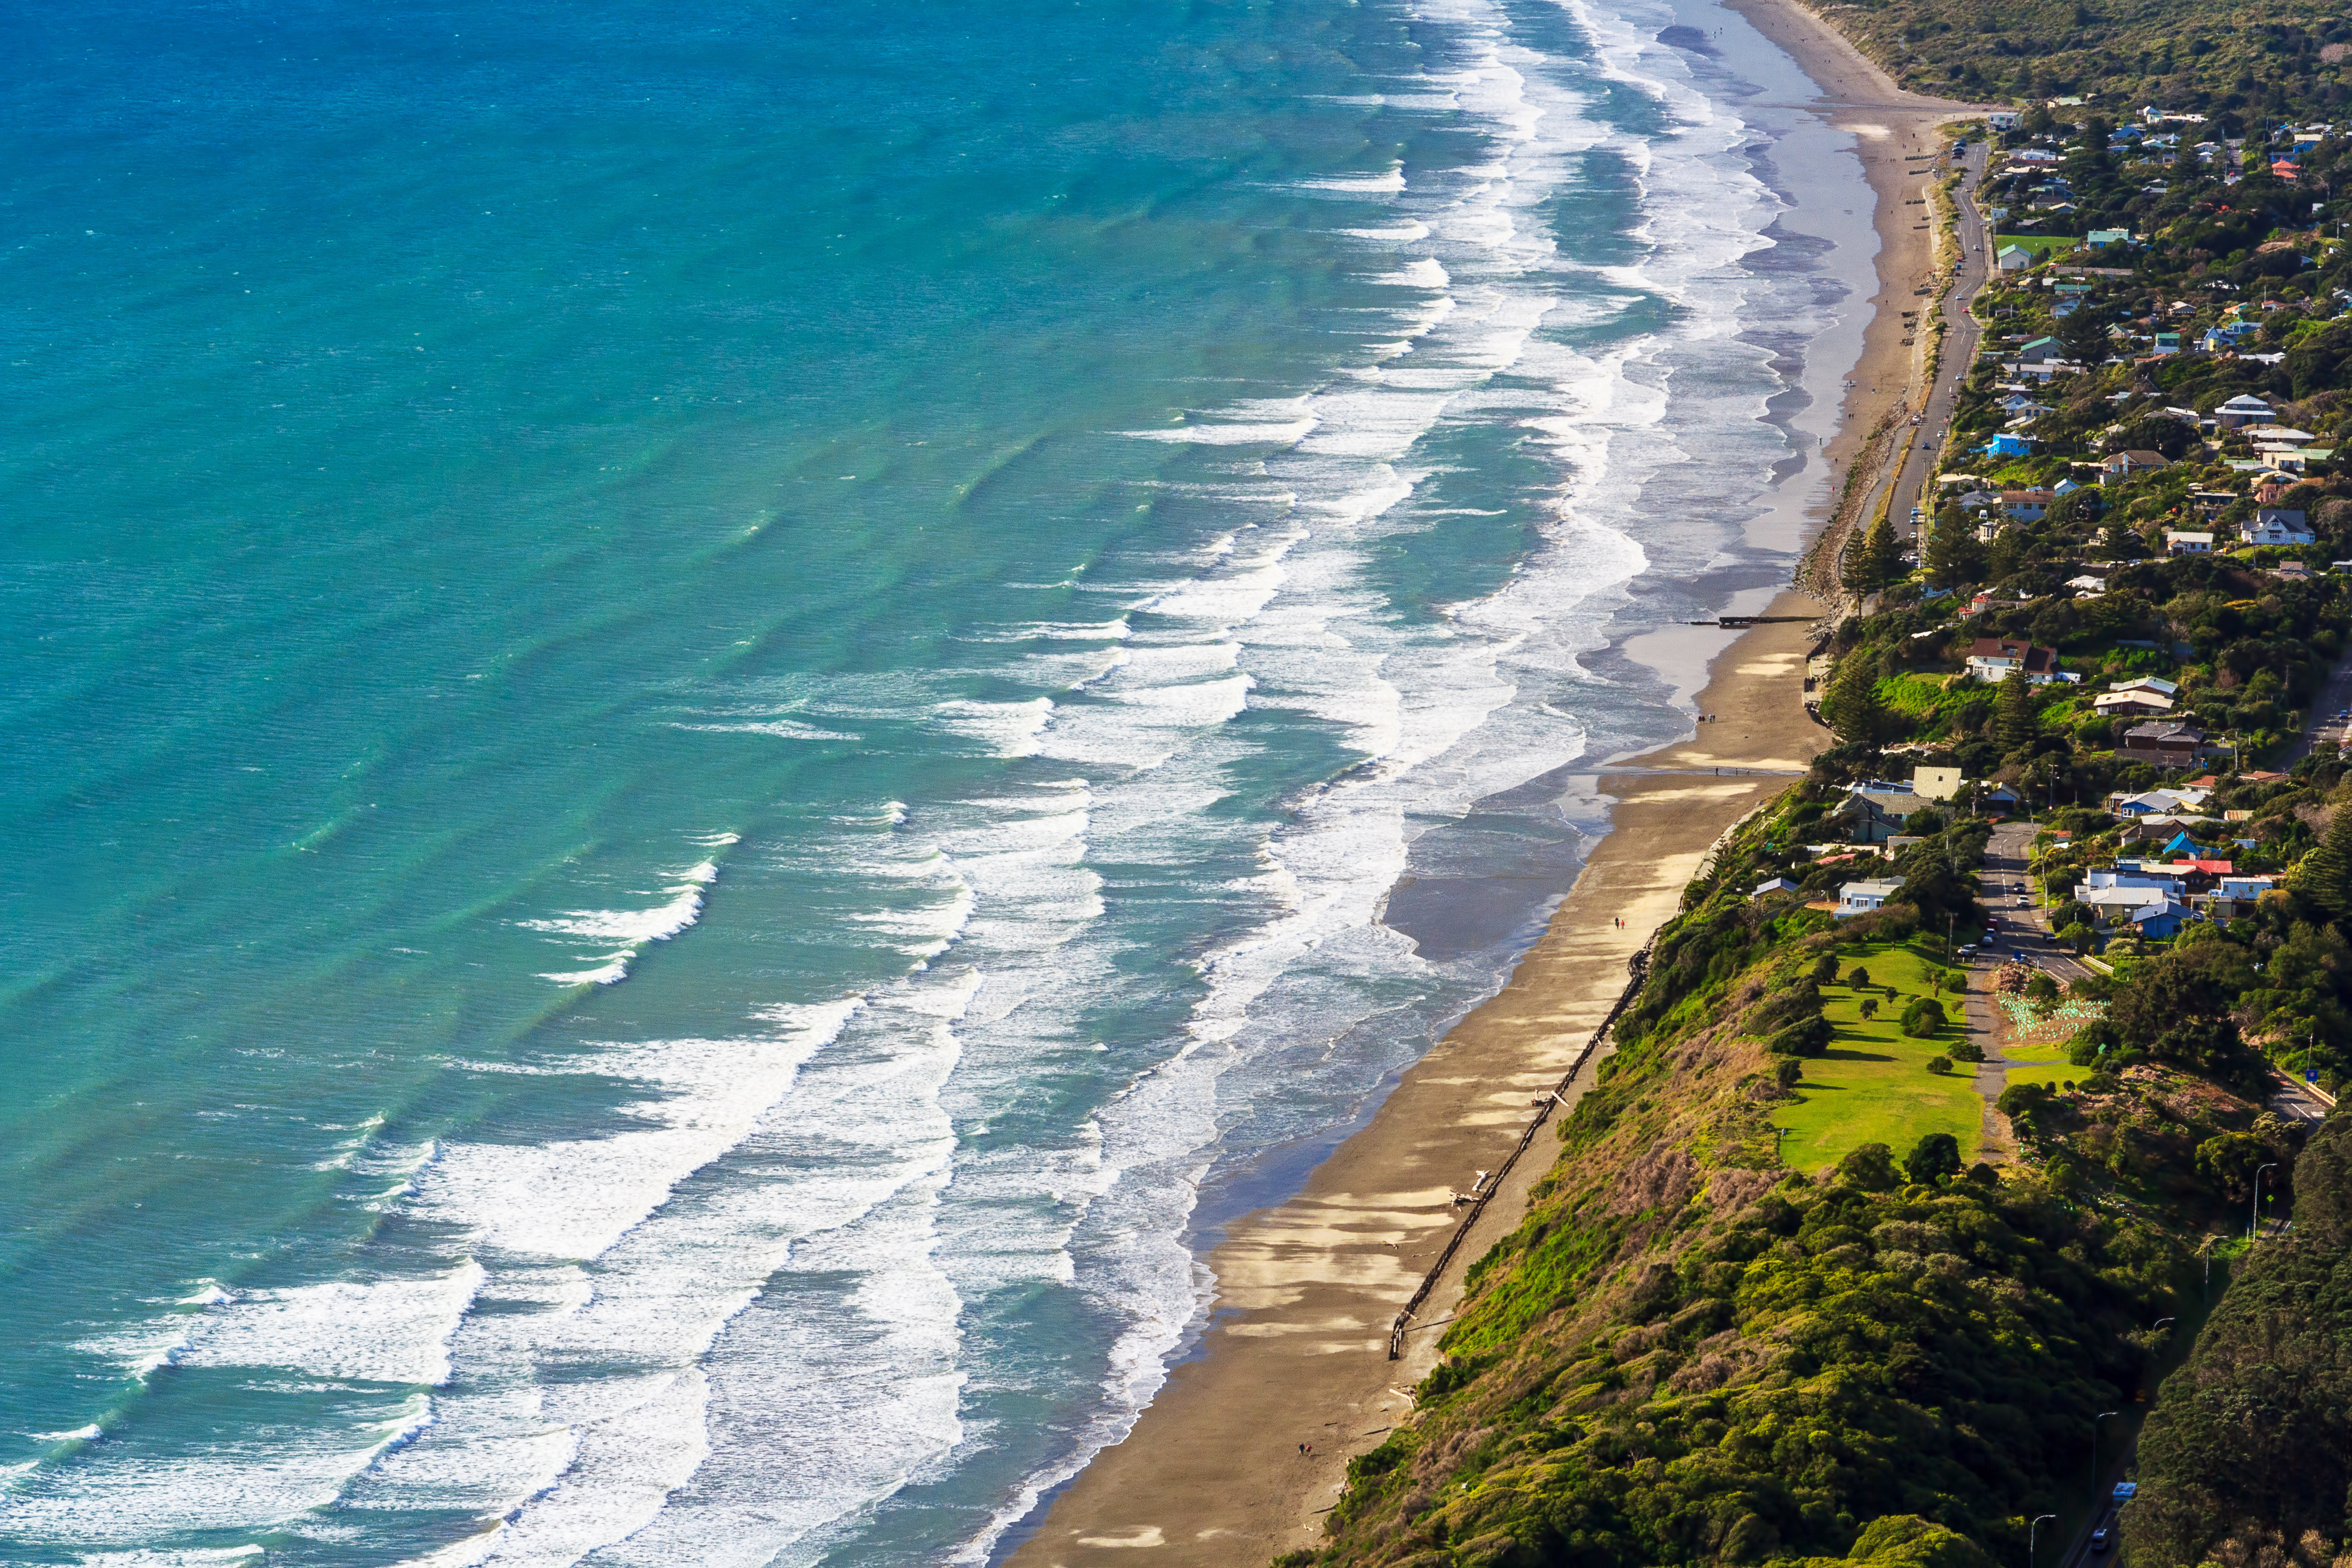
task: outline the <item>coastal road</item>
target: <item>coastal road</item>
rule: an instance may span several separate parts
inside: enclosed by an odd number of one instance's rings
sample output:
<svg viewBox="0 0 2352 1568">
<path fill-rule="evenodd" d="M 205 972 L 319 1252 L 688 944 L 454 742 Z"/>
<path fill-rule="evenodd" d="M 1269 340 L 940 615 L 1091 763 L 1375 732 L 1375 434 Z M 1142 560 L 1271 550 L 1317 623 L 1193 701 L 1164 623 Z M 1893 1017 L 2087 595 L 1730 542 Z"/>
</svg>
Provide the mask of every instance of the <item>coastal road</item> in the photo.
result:
<svg viewBox="0 0 2352 1568">
<path fill-rule="evenodd" d="M 1895 467 L 1890 518 L 1899 537 L 1915 535 L 1909 519 L 1944 446 L 1960 386 L 1974 362 L 1981 331 L 1970 308 L 1988 278 L 1990 237 L 1973 196 L 1988 167 L 1989 148 L 1985 139 L 1978 138 L 1963 156 L 1961 179 L 1955 192 L 1957 213 L 1956 232 L 1960 247 L 1955 279 L 1939 306 L 1946 327 L 1937 371 L 1916 423 L 1906 434 Z"/>
</svg>

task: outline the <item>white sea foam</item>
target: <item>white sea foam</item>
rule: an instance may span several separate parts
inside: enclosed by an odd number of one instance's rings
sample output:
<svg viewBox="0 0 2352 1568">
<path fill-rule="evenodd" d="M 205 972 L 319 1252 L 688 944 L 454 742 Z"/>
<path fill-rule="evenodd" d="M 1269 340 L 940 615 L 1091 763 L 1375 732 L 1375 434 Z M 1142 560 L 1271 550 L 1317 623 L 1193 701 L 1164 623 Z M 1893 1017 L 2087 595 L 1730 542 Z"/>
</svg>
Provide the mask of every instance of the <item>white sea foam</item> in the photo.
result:
<svg viewBox="0 0 2352 1568">
<path fill-rule="evenodd" d="M 173 1359 L 181 1367 L 242 1366 L 292 1369 L 328 1378 L 425 1385 L 440 1384 L 449 1377 L 448 1340 L 485 1278 L 481 1266 L 469 1261 L 445 1276 L 425 1279 L 337 1281 L 289 1289 L 247 1291 L 208 1310 L 188 1333 L 186 1346 Z"/>
<path fill-rule="evenodd" d="M 611 984 L 626 977 L 632 961 L 650 943 L 668 940 L 695 924 L 703 910 L 705 890 L 719 875 L 715 860 L 706 860 L 677 875 L 678 881 L 671 887 L 648 896 L 666 900 L 657 905 L 631 909 L 572 910 L 557 916 L 520 921 L 522 928 L 578 940 L 604 950 L 590 960 L 591 968 L 543 974 L 540 977 L 563 984 Z"/>
<path fill-rule="evenodd" d="M 102 1428 L 94 1422 L 70 1430 L 44 1433 L 26 1434 L 37 1440 L 53 1442 L 93 1440 L 102 1435 Z"/>
<path fill-rule="evenodd" d="M 371 1380 L 362 1364 L 436 1384 L 430 1421 L 336 1463 L 348 1508 L 470 1510 L 485 1528 L 416 1563 L 803 1563 L 846 1546 L 870 1509 L 1013 1436 L 1043 1457 L 954 1554 L 980 1563 L 1012 1521 L 1129 1424 L 1198 1321 L 1213 1283 L 1185 1243 L 1195 1195 L 1240 1125 L 1297 1103 L 1344 1113 L 1412 1039 L 1359 1043 L 1385 1010 L 1409 1010 L 1436 971 L 1381 914 L 1421 835 L 1485 797 L 1563 768 L 1593 745 L 1589 655 L 1635 574 L 1679 560 L 1675 512 L 1733 492 L 1748 406 L 1707 405 L 1707 368 L 1761 357 L 1738 339 L 1751 280 L 1736 270 L 1773 205 L 1732 155 L 1748 132 L 1694 91 L 1638 26 L 1577 10 L 1601 63 L 1544 60 L 1490 0 L 1427 0 L 1420 15 L 1447 68 L 1379 101 L 1487 138 L 1479 165 L 1331 177 L 1305 187 L 1376 208 L 1352 254 L 1393 284 L 1327 384 L 1300 396 L 1236 399 L 1130 437 L 1210 448 L 1166 459 L 1213 473 L 1167 486 L 1232 521 L 1076 589 L 1070 618 L 974 628 L 969 642 L 1108 645 L 1020 650 L 950 700 L 913 675 L 844 677 L 819 694 L 781 678 L 691 721 L 725 729 L 922 722 L 964 772 L 952 790 L 881 806 L 835 805 L 809 862 L 877 895 L 834 922 L 904 974 L 821 1007 L 777 1006 L 737 1037 L 618 1043 L 521 1067 L 612 1080 L 611 1112 L 578 1135 L 527 1145 L 469 1133 L 441 1147 L 386 1201 L 479 1269 L 465 1298 L 367 1299 L 416 1320 L 366 1352 L 319 1321 L 333 1295 L 255 1292 L 155 1323 L 135 1352 Z M 1400 611 L 1380 575 L 1403 533 L 1493 512 L 1426 501 L 1452 427 L 1512 428 L 1559 478 L 1533 552 L 1497 591 L 1431 617 Z M 571 978 L 619 978 L 638 951 L 691 924 L 709 880 L 704 868 L 532 927 L 596 963 Z M 1361 763 L 1299 800 L 1278 829 L 1221 809 L 1254 756 L 1242 716 L 1322 727 Z M 1597 153 L 1636 171 L 1645 252 L 1600 268 L 1561 255 L 1547 211 Z M 1158 1002 L 1170 985 L 1148 924 L 1181 907 L 1184 930 L 1229 933 L 1194 958 L 1197 991 L 1161 1003 L 1182 1025 L 1156 1046 L 1101 1056 L 1101 1011 Z M 1108 1339 L 1035 1349 L 1041 1367 L 963 1336 L 1034 1301 L 1109 1326 Z M 1101 1384 L 1093 1413 L 1050 1450 L 978 1419 L 992 1393 L 1042 1408 L 1087 1378 Z M 325 1460 L 226 1509 L 174 1492 L 171 1503 L 213 1521 L 318 1504 Z M 1586 114 L 1597 76 L 1666 106 L 1669 130 L 1633 136 Z M 1121 1093 L 1057 1095 L 1113 1060 L 1135 1064 Z M 1608 342 L 1604 328 L 1636 304 L 1663 324 L 1654 335 Z M 974 752 L 1013 763 L 976 784 Z"/>
</svg>

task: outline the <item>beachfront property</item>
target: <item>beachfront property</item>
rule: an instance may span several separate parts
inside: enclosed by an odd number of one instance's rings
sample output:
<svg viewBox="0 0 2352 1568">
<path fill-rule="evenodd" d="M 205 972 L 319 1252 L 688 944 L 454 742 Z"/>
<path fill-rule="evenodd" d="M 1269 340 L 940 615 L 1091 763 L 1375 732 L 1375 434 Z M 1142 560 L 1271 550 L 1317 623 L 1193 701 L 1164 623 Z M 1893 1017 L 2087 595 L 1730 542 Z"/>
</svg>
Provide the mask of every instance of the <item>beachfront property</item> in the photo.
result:
<svg viewBox="0 0 2352 1568">
<path fill-rule="evenodd" d="M 2021 672 L 2028 685 L 2071 684 L 2080 682 L 2081 675 L 2061 670 L 2057 650 L 2011 639 L 1979 637 L 1973 642 L 1966 658 L 1966 670 L 1972 679 L 1995 683 L 2006 679 L 2011 673 Z"/>
<path fill-rule="evenodd" d="M 1843 919 L 1876 910 L 1902 889 L 1901 880 L 1877 879 L 1849 882 L 1842 885 L 1838 902 L 1833 912 L 1837 918 Z"/>
<path fill-rule="evenodd" d="M 1916 792 L 1911 784 L 1869 780 L 1849 787 L 1844 798 L 1832 813 L 1832 819 L 1851 821 L 1853 843 L 1879 845 L 1905 833 L 1910 817 L 1938 805 L 1937 801 Z"/>
</svg>

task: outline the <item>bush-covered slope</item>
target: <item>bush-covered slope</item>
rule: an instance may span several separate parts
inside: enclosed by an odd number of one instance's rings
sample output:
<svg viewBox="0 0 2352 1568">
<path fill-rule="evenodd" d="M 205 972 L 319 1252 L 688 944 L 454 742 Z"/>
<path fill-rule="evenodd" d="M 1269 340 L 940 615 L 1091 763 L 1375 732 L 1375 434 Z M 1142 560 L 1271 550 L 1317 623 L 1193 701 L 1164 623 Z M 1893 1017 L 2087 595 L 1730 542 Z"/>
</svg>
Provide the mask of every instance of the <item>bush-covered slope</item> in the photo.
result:
<svg viewBox="0 0 2352 1568">
<path fill-rule="evenodd" d="M 1566 1149 L 1521 1227 L 1479 1264 L 1414 1419 L 1355 1465 L 1326 1547 L 1291 1561 L 1335 1565 L 1646 1564 L 1818 1557 L 1969 1565 L 2022 1553 L 2021 1521 L 2080 1478 L 2090 1417 L 2140 1392 L 2151 1367 L 2144 1325 L 2165 1314 L 2187 1250 L 2158 1226 L 2088 1207 L 2033 1175 L 1960 1170 L 1949 1140 L 1911 1152 L 1907 1171 L 1883 1145 L 1868 1145 L 1820 1182 L 1779 1169 L 1766 1117 L 1805 1058 L 1776 1053 L 1819 1007 L 1807 979 L 1837 942 L 1718 893 L 1668 929 L 1624 1043 L 1561 1129 Z"/>
<path fill-rule="evenodd" d="M 2352 1121 L 2338 1114 L 2324 1125 L 2294 1165 L 2297 1199 L 2293 1228 L 2251 1251 L 2183 1367 L 2171 1376 L 2140 1440 L 2140 1492 L 2124 1512 L 2125 1538 L 2130 1568 L 2173 1568 L 2208 1562 L 2284 1563 L 2315 1532 L 2318 1562 L 2326 1563 L 2347 1532 L 2347 1487 L 2352 1487 Z"/>
</svg>

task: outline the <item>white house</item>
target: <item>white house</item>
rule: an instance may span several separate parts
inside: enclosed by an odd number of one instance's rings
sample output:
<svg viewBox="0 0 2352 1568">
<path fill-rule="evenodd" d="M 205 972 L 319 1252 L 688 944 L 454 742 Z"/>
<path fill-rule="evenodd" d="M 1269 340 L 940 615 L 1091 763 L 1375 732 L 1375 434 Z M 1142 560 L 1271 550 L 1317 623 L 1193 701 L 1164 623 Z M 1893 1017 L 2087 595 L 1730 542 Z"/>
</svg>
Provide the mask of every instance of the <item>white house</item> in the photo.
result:
<svg viewBox="0 0 2352 1568">
<path fill-rule="evenodd" d="M 1902 884 L 1899 880 L 1859 880 L 1843 884 L 1840 887 L 1840 899 L 1834 913 L 1839 918 L 1845 918 L 1878 910 L 1892 897 L 1900 891 Z"/>
<path fill-rule="evenodd" d="M 2147 690 L 2169 698 L 2177 696 L 2179 689 L 2178 683 L 2154 676 L 2141 676 L 2111 684 L 2111 690 L 2118 692 L 2136 690 Z"/>
<path fill-rule="evenodd" d="M 2165 530 L 2164 536 L 2167 552 L 2171 554 L 2208 553 L 2212 551 L 2214 537 L 2211 531 Z"/>
<path fill-rule="evenodd" d="M 2261 509 L 2254 518 L 2241 524 L 2239 531 L 2243 543 L 2250 546 L 2267 545 L 2306 545 L 2315 542 L 2315 535 L 2305 525 L 2305 512 L 2292 509 Z"/>
<path fill-rule="evenodd" d="M 2096 713 L 2108 716 L 2161 717 L 2171 713 L 2174 704 L 2172 699 L 2152 691 L 2130 690 L 2103 693 L 2094 698 L 2093 706 Z"/>
<path fill-rule="evenodd" d="M 2002 272 L 2015 272 L 2028 269 L 2036 263 L 2033 251 L 2013 245 L 2000 247 L 1996 255 L 1996 268 Z"/>
<path fill-rule="evenodd" d="M 1759 899 L 1776 893 L 1799 891 L 1801 884 L 1787 878 L 1777 876 L 1758 884 L 1751 891 L 1750 899 Z"/>
<path fill-rule="evenodd" d="M 2080 682 L 2081 675 L 2058 668 L 2058 654 L 2053 649 L 2011 639 L 1979 637 L 1972 643 L 1966 659 L 1968 673 L 1976 680 L 1998 684 L 2014 671 L 2021 671 L 2029 686 Z"/>
</svg>

